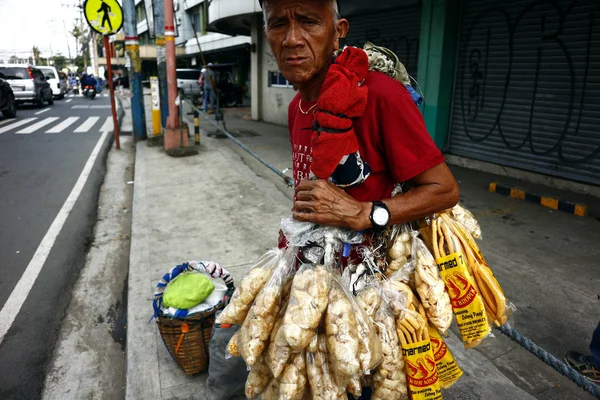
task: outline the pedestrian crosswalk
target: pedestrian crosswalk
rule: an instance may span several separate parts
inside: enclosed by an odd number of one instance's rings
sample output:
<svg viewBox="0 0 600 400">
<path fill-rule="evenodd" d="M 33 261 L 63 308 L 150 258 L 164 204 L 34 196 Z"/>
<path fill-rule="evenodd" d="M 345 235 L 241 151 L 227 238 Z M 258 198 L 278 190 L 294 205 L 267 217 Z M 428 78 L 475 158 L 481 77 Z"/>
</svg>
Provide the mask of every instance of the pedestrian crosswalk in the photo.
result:
<svg viewBox="0 0 600 400">
<path fill-rule="evenodd" d="M 75 97 L 84 97 L 84 95 L 83 93 L 75 94 L 72 93 L 65 96 L 66 97 L 70 98 Z M 101 93 L 96 95 L 98 97 L 108 97 L 111 95 L 108 93 Z"/>
<path fill-rule="evenodd" d="M 64 119 L 57 117 L 47 117 L 45 118 L 33 117 L 16 120 L 12 119 L 0 120 L 0 134 L 9 133 L 20 135 L 27 135 L 36 133 L 57 134 L 66 131 L 72 131 L 68 128 L 76 127 L 72 132 L 76 133 L 99 132 L 109 132 L 113 130 L 113 124 L 112 117 L 102 117 L 96 116 L 82 117 L 72 116 Z"/>
<path fill-rule="evenodd" d="M 71 125 L 75 123 L 79 118 L 80 117 L 69 117 L 57 125 L 46 131 L 46 133 L 60 133 Z"/>
<path fill-rule="evenodd" d="M 17 134 L 30 134 L 35 132 L 39 129 L 59 119 L 58 117 L 50 117 L 48 118 L 42 119 L 42 120 L 36 123 L 18 131 Z"/>
<path fill-rule="evenodd" d="M 99 119 L 99 117 L 88 117 L 86 121 L 73 131 L 76 133 L 81 133 L 88 132 L 91 128 Z"/>
</svg>

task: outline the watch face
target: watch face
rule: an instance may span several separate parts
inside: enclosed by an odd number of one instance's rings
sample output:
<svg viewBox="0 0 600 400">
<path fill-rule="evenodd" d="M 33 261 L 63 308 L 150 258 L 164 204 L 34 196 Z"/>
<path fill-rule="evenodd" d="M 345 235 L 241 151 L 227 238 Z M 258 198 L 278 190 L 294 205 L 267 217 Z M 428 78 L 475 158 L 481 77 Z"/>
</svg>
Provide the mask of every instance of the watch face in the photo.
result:
<svg viewBox="0 0 600 400">
<path fill-rule="evenodd" d="M 381 226 L 386 226 L 389 221 L 390 216 L 388 211 L 384 208 L 380 207 L 376 207 L 373 211 L 373 221 L 376 225 Z"/>
</svg>

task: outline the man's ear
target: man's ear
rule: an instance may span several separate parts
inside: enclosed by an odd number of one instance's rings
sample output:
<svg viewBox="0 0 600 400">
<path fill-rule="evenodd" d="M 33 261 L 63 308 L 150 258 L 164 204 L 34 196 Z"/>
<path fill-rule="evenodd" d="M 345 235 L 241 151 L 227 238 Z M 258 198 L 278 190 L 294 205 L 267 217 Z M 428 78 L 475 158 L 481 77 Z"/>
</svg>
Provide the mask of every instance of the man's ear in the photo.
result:
<svg viewBox="0 0 600 400">
<path fill-rule="evenodd" d="M 340 48 L 340 39 L 345 39 L 349 29 L 349 21 L 343 18 L 337 21 L 336 29 L 336 33 L 335 50 L 341 49 Z"/>
</svg>

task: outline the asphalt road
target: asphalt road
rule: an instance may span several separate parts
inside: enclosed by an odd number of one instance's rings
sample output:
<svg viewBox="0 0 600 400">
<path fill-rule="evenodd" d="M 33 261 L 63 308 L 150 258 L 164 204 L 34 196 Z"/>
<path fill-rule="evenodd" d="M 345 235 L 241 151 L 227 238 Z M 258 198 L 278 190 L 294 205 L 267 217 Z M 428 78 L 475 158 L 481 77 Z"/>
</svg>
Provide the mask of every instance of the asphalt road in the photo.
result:
<svg viewBox="0 0 600 400">
<path fill-rule="evenodd" d="M 103 95 L 92 100 L 81 97 L 67 97 L 41 109 L 25 106 L 18 109 L 16 121 L 0 118 L 0 274 L 0 309 L 4 309 L 9 297 L 18 295 L 13 290 L 23 275 L 37 249 L 75 185 L 88 159 L 102 136 L 102 131 L 111 130 L 110 97 Z M 104 175 L 106 154 L 111 143 L 109 134 L 101 145 L 100 151 L 81 193 L 58 235 L 20 311 L 5 309 L 17 315 L 2 340 L 0 331 L 0 399 L 23 399 L 32 400 L 40 398 L 46 370 L 63 316 L 70 297 L 71 287 L 79 275 L 96 218 L 98 191 Z M 86 350 L 72 348 L 73 353 Z"/>
</svg>

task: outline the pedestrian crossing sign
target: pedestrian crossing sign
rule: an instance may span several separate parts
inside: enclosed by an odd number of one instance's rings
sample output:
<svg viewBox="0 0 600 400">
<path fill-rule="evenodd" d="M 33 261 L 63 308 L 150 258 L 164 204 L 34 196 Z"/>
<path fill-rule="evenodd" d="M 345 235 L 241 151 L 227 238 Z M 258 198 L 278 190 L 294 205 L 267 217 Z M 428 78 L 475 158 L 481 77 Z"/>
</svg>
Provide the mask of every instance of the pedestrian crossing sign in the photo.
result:
<svg viewBox="0 0 600 400">
<path fill-rule="evenodd" d="M 86 0 L 84 4 L 84 12 L 86 20 L 92 29 L 97 32 L 104 35 L 112 35 L 117 33 L 121 29 L 123 22 L 123 12 L 120 4 L 115 0 Z"/>
</svg>

